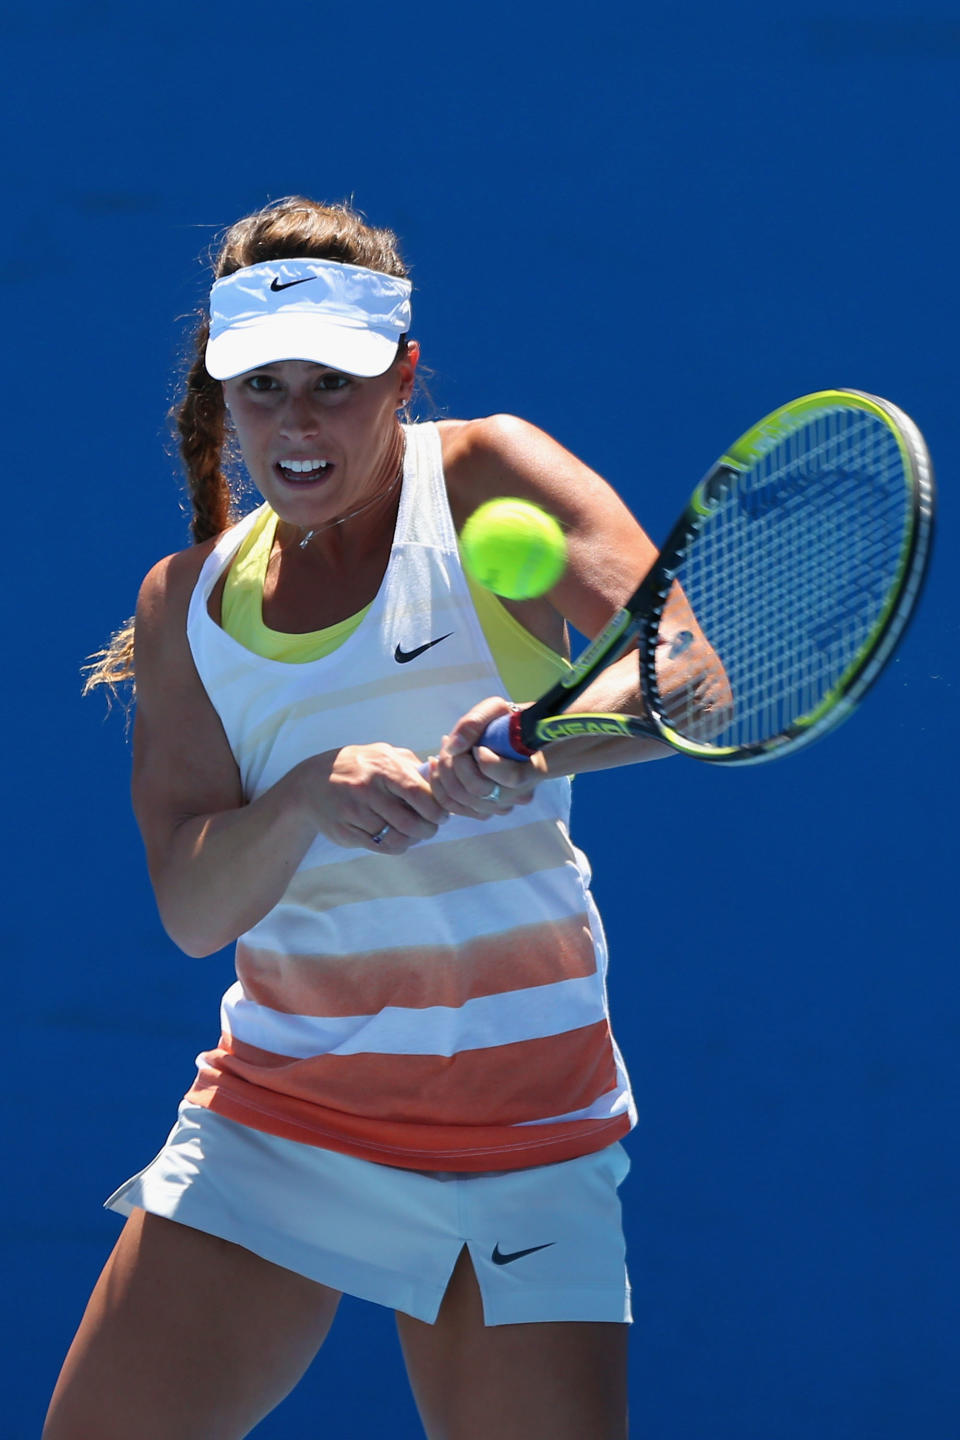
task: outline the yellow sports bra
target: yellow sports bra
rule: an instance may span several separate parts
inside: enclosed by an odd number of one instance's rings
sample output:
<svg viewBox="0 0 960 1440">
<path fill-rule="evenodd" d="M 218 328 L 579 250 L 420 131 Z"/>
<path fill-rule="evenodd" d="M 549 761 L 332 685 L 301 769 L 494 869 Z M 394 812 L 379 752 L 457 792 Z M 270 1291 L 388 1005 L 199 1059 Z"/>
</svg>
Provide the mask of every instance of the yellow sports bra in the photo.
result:
<svg viewBox="0 0 960 1440">
<path fill-rule="evenodd" d="M 354 632 L 370 609 L 369 605 L 339 623 L 317 631 L 300 634 L 287 634 L 267 628 L 262 619 L 263 586 L 279 517 L 266 505 L 241 545 L 227 575 L 222 600 L 222 626 L 231 637 L 258 656 L 288 663 L 307 663 L 333 652 Z M 467 576 L 471 596 L 486 638 L 507 690 L 507 698 L 517 703 L 529 702 L 555 682 L 570 663 L 528 632 L 492 593 L 477 585 Z"/>
</svg>

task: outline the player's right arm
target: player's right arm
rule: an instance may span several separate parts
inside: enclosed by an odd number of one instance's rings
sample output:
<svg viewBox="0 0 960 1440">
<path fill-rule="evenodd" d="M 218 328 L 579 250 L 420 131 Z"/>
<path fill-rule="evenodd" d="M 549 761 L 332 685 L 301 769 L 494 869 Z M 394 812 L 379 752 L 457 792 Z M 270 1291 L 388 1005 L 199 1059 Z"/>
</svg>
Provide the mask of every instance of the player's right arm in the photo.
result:
<svg viewBox="0 0 960 1440">
<path fill-rule="evenodd" d="M 186 616 L 192 590 L 209 547 L 203 546 L 168 557 L 152 569 L 143 583 L 137 605 L 135 654 L 137 699 L 133 744 L 132 797 L 162 922 L 173 941 L 192 956 L 206 955 L 232 942 L 275 906 L 318 832 L 345 846 L 371 847 L 370 836 L 388 822 L 393 828 L 379 853 L 399 853 L 433 832 L 443 814 L 416 768 L 416 756 L 387 745 L 347 746 L 308 758 L 250 804 L 245 801 L 237 766 L 218 716 L 196 672 L 186 635 Z"/>
</svg>

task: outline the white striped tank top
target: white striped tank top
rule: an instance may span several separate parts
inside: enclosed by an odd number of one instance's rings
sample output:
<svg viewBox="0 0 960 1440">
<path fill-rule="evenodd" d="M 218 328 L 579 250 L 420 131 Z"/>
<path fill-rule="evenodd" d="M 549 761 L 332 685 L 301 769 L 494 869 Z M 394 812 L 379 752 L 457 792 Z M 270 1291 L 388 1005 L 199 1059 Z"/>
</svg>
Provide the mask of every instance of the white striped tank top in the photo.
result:
<svg viewBox="0 0 960 1440">
<path fill-rule="evenodd" d="M 629 1083 L 608 1022 L 605 937 L 589 889 L 589 865 L 569 838 L 570 781 L 562 777 L 540 784 L 530 805 L 482 823 L 455 816 L 402 857 L 345 849 L 318 835 L 277 905 L 236 942 L 236 980 L 222 999 L 220 1044 L 201 1055 L 189 1099 L 260 1131 L 395 1166 L 426 1170 L 483 1171 L 552 1163 L 599 1150 L 625 1134 L 636 1119 Z M 344 745 L 387 742 L 425 757 L 475 702 L 504 688 L 469 595 L 449 509 L 437 428 L 427 424 L 407 427 L 406 457 L 393 549 L 380 590 L 359 627 L 337 650 L 314 662 L 291 664 L 259 657 L 210 619 L 207 600 L 255 519 L 251 514 L 223 536 L 206 561 L 191 600 L 187 625 L 192 655 L 239 766 L 245 798 L 251 802 L 307 756 Z M 422 648 L 415 659 L 401 663 L 395 657 Z"/>
</svg>

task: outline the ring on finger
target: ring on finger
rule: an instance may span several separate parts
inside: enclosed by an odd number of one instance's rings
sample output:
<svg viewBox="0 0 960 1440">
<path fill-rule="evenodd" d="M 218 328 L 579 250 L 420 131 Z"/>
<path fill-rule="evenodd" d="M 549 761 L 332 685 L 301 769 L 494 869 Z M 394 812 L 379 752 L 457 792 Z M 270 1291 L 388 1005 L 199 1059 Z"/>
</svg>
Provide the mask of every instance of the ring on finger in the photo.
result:
<svg viewBox="0 0 960 1440">
<path fill-rule="evenodd" d="M 495 803 L 499 801 L 502 793 L 502 789 L 499 783 L 495 783 L 492 789 L 485 798 Z"/>
<path fill-rule="evenodd" d="M 374 844 L 380 845 L 388 833 L 391 827 L 389 823 L 387 823 L 382 826 L 380 830 L 371 836 L 371 838 Z"/>
</svg>

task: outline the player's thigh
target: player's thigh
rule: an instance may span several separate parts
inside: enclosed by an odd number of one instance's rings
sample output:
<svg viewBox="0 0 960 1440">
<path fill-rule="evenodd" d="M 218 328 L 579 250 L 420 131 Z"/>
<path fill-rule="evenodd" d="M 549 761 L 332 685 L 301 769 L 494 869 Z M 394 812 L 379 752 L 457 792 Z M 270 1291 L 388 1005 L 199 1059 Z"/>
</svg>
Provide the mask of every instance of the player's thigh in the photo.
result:
<svg viewBox="0 0 960 1440">
<path fill-rule="evenodd" d="M 429 1440 L 574 1440 L 623 1440 L 627 1433 L 627 1325 L 614 1323 L 560 1322 L 484 1326 L 481 1297 L 467 1249 L 463 1250 L 434 1326 L 398 1313 L 397 1322 L 409 1379 Z"/>
<path fill-rule="evenodd" d="M 131 1215 L 95 1289 L 67 1357 L 50 1406 L 42 1440 L 171 1440 L 239 1440 L 294 1387 L 322 1343 L 335 1316 L 339 1294 L 216 1237 L 138 1210 Z"/>
</svg>

